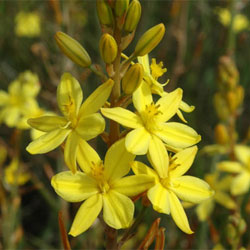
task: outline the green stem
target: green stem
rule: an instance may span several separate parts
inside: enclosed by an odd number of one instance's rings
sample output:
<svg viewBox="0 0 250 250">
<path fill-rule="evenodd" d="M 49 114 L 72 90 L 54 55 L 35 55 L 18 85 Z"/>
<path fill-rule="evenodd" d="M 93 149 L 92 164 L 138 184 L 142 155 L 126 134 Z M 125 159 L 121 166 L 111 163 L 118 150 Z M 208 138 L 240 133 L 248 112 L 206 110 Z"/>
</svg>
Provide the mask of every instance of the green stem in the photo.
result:
<svg viewBox="0 0 250 250">
<path fill-rule="evenodd" d="M 235 31 L 233 30 L 233 26 L 235 14 L 235 0 L 231 0 L 230 5 L 231 20 L 228 32 L 227 45 L 226 49 L 226 53 L 230 55 L 233 54 L 235 47 Z"/>
<path fill-rule="evenodd" d="M 96 69 L 96 68 L 93 64 L 91 65 L 90 65 L 89 69 L 98 76 L 103 80 L 101 81 L 107 81 L 107 76 L 100 71 Z"/>
</svg>

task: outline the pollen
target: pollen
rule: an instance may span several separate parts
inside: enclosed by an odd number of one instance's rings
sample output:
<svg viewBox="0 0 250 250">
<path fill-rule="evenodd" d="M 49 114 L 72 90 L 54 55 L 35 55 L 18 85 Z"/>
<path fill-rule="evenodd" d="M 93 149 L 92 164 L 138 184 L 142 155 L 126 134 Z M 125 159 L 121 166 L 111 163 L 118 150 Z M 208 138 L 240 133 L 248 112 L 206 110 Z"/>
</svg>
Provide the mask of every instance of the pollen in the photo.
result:
<svg viewBox="0 0 250 250">
<path fill-rule="evenodd" d="M 102 161 L 98 162 L 100 163 L 96 163 L 92 162 L 91 171 L 92 177 L 95 178 L 98 184 L 100 192 L 101 193 L 103 194 L 108 192 L 110 188 L 110 187 L 104 176 L 104 166 Z"/>
<path fill-rule="evenodd" d="M 146 108 L 141 114 L 142 119 L 144 123 L 145 128 L 150 132 L 152 132 L 155 128 L 156 130 L 157 125 L 157 121 L 156 121 L 158 116 L 162 114 L 162 113 L 159 109 L 160 105 L 156 105 L 152 102 L 150 105 L 146 105 Z"/>
<path fill-rule="evenodd" d="M 152 58 L 152 62 L 150 66 L 151 70 L 151 73 L 152 77 L 156 80 L 164 74 L 167 70 L 166 68 L 163 68 L 163 62 L 161 62 L 157 64 L 155 58 Z"/>
</svg>

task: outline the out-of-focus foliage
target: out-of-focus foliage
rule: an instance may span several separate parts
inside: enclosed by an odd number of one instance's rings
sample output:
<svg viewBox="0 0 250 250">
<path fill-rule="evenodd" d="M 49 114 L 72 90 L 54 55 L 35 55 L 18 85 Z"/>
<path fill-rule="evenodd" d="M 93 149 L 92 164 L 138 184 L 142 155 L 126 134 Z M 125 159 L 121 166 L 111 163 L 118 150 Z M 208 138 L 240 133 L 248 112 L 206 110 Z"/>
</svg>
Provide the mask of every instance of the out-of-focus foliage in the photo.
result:
<svg viewBox="0 0 250 250">
<path fill-rule="evenodd" d="M 96 87 L 98 82 L 89 69 L 83 69 L 72 62 L 59 51 L 54 38 L 57 31 L 65 32 L 84 45 L 94 63 L 100 64 L 99 43 L 100 32 L 95 2 L 89 1 L 8 1 L 2 0 L 0 6 L 0 114 L 5 113 L 4 118 L 1 114 L 0 141 L 0 248 L 4 246 L 8 249 L 21 248 L 45 249 L 62 247 L 58 225 L 56 224 L 58 212 L 61 208 L 65 219 L 64 223 L 67 231 L 80 204 L 67 204 L 56 196 L 50 184 L 51 177 L 60 170 L 66 168 L 63 162 L 63 155 L 60 149 L 45 155 L 32 156 L 24 150 L 30 141 L 30 132 L 13 120 L 18 112 L 24 119 L 44 114 L 45 110 L 51 110 L 58 113 L 56 91 L 62 72 L 68 72 L 77 77 L 84 91 L 84 100 Z M 199 149 L 210 144 L 204 151 L 210 154 L 199 153 L 189 173 L 201 178 L 208 178 L 215 190 L 224 180 L 226 173 L 221 173 L 221 180 L 217 179 L 217 163 L 227 160 L 231 150 L 227 143 L 220 143 L 225 140 L 216 134 L 216 126 L 221 118 L 217 117 L 214 105 L 214 96 L 218 89 L 218 80 L 222 55 L 232 57 L 237 69 L 237 84 L 244 89 L 245 97 L 239 108 L 233 135 L 235 143 L 249 143 L 250 137 L 250 102 L 250 74 L 249 70 L 250 52 L 250 2 L 242 0 L 233 1 L 149 1 L 142 1 L 142 17 L 137 27 L 138 31 L 131 47 L 135 46 L 139 38 L 147 28 L 162 22 L 166 27 L 166 34 L 160 44 L 151 54 L 158 62 L 162 61 L 168 70 L 161 79 L 162 83 L 170 79 L 169 83 L 164 88 L 169 91 L 179 87 L 185 90 L 183 98 L 189 104 L 195 106 L 195 112 L 185 114 L 189 125 L 202 135 L 202 140 L 198 145 Z M 216 194 L 205 208 L 197 208 L 199 217 L 194 207 L 187 210 L 190 225 L 195 234 L 188 236 L 181 232 L 167 215 L 160 224 L 166 228 L 166 249 L 197 249 L 239 246 L 250 247 L 250 241 L 245 229 L 250 226 L 250 194 L 249 189 L 241 196 L 228 199 L 229 190 L 228 183 Z M 17 97 L 26 103 L 34 91 L 37 95 L 34 102 L 23 107 L 19 103 L 15 116 L 4 100 L 10 98 L 10 89 L 14 82 L 21 82 L 19 75 L 29 69 L 29 74 L 35 74 L 35 82 L 41 86 L 41 92 L 37 91 L 37 84 L 24 93 L 28 95 L 23 97 L 21 89 L 14 92 Z M 68 237 L 72 248 L 92 249 L 103 247 L 102 228 L 99 221 L 92 225 L 92 229 L 77 238 Z M 158 215 L 149 207 L 146 218 L 137 235 L 131 240 L 135 244 L 139 245 L 146 233 L 142 226 L 151 225 Z M 235 201 L 239 204 L 237 212 L 230 217 L 230 210 L 223 207 L 234 208 Z M 104 154 L 102 141 L 97 141 L 98 151 Z M 224 196 L 224 207 L 217 204 Z M 31 110 L 32 116 L 27 115 L 25 107 Z M 130 241 L 123 247 L 130 250 Z M 234 103 L 230 98 L 234 94 L 229 94 L 229 104 Z M 198 217 L 208 219 L 200 223 Z M 223 116 L 228 112 L 219 109 Z M 133 53 L 127 48 L 126 53 Z"/>
</svg>

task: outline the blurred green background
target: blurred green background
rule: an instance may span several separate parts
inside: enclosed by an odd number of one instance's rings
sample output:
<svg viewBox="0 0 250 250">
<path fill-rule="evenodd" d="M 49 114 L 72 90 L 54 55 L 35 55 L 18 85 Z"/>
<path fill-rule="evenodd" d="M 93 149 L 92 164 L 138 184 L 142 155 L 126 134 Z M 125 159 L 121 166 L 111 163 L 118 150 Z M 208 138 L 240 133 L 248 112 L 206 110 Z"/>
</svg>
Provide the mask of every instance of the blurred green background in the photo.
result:
<svg viewBox="0 0 250 250">
<path fill-rule="evenodd" d="M 161 22 L 166 26 L 166 33 L 160 45 L 153 50 L 150 56 L 156 58 L 157 62 L 162 61 L 169 71 L 163 76 L 162 82 L 171 79 L 165 90 L 169 91 L 179 87 L 184 90 L 184 101 L 195 106 L 195 111 L 184 115 L 189 124 L 202 136 L 202 141 L 198 144 L 200 149 L 209 144 L 214 144 L 214 128 L 218 121 L 213 105 L 213 96 L 217 88 L 217 69 L 220 57 L 227 54 L 234 59 L 240 75 L 239 83 L 245 88 L 245 97 L 242 115 L 237 123 L 237 128 L 239 140 L 245 139 L 250 123 L 250 72 L 249 68 L 250 56 L 250 4 L 248 0 L 226 1 L 199 0 L 195 1 L 168 1 L 146 0 L 141 2 L 142 6 L 142 16 L 134 40 L 125 53 L 130 54 L 139 38 L 147 29 Z M 89 71 L 74 64 L 59 51 L 54 40 L 54 34 L 60 30 L 70 35 L 80 42 L 88 52 L 95 64 L 102 64 L 98 48 L 101 31 L 97 17 L 95 1 L 74 0 L 58 1 L 53 0 L 45 1 L 2 1 L 0 3 L 0 86 L 1 90 L 7 90 L 9 84 L 23 71 L 30 70 L 38 75 L 41 86 L 41 91 L 38 97 L 40 106 L 48 110 L 57 112 L 56 95 L 56 88 L 63 72 L 69 72 L 78 79 L 82 86 L 85 99 L 100 82 L 98 78 Z M 44 155 L 31 156 L 24 149 L 30 141 L 29 132 L 25 131 L 22 133 L 1 123 L 0 132 L 0 142 L 11 150 L 19 144 L 21 159 L 32 173 L 32 180 L 23 186 L 18 188 L 19 201 L 18 209 L 12 213 L 11 209 L 16 210 L 10 195 L 14 193 L 9 186 L 4 184 L 2 168 L 0 173 L 2 181 L 1 190 L 5 190 L 8 212 L 1 210 L 0 219 L 0 249 L 7 245 L 19 249 L 56 249 L 61 248 L 61 243 L 57 220 L 58 210 L 68 211 L 65 223 L 68 230 L 78 205 L 67 204 L 56 196 L 50 185 L 49 177 L 59 169 L 63 163 L 62 152 L 57 150 Z M 197 218 L 194 209 L 187 209 L 188 218 L 195 234 L 190 236 L 179 231 L 169 216 L 163 216 L 161 224 L 166 227 L 166 249 L 208 249 L 214 246 L 213 236 L 209 226 L 211 222 L 200 223 Z M 41 31 L 33 37 L 19 35 L 15 32 L 18 21 L 17 16 L 21 12 L 25 13 L 32 12 L 40 17 Z M 77 238 L 70 238 L 73 249 L 89 249 L 97 247 L 102 248 L 101 227 L 93 225 L 95 229 L 90 230 Z M 203 154 L 198 154 L 190 173 L 198 177 L 202 177 L 213 169 L 220 156 L 207 156 Z M 231 15 L 243 14 L 248 22 L 242 29 L 236 30 L 222 22 L 218 13 L 218 8 L 226 8 Z M 225 233 L 223 228 L 228 212 L 217 206 L 214 215 L 214 226 L 220 234 Z M 145 224 L 150 225 L 157 216 L 153 211 L 149 209 Z M 249 238 L 243 237 L 244 245 L 250 247 Z M 250 220 L 249 214 L 244 216 L 249 225 Z M 0 199 L 2 209 L 7 209 L 3 204 L 4 199 Z M 12 160 L 9 155 L 6 165 Z M 249 194 L 245 200 L 249 203 Z M 101 141 L 97 146 L 101 148 Z"/>
</svg>

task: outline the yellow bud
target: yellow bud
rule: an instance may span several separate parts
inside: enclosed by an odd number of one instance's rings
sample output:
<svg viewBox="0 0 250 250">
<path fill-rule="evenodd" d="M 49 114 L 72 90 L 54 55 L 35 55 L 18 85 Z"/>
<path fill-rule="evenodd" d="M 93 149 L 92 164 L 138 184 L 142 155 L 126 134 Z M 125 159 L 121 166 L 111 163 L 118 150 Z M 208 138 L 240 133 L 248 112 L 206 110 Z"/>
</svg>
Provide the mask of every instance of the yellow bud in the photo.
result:
<svg viewBox="0 0 250 250">
<path fill-rule="evenodd" d="M 216 93 L 214 96 L 214 105 L 216 112 L 218 116 L 221 120 L 225 120 L 229 118 L 230 114 L 228 106 L 225 99 L 224 100 L 224 96 L 220 93 Z"/>
<path fill-rule="evenodd" d="M 218 124 L 215 128 L 215 139 L 218 145 L 219 144 L 227 144 L 229 140 L 229 137 L 227 129 L 224 124 Z"/>
<path fill-rule="evenodd" d="M 128 8 L 129 2 L 129 0 L 116 0 L 115 5 L 115 14 L 119 17 L 123 16 L 126 12 Z"/>
<path fill-rule="evenodd" d="M 99 47 L 101 55 L 102 58 L 104 62 L 108 64 L 112 63 L 115 59 L 117 55 L 118 48 L 117 44 L 115 40 L 110 34 L 106 33 L 104 34 L 103 34 L 101 38 L 99 43 Z"/>
<path fill-rule="evenodd" d="M 132 94 L 139 86 L 143 78 L 143 68 L 141 64 L 137 63 L 133 65 L 132 65 L 128 71 L 125 74 L 122 80 L 122 87 L 123 91 L 127 94 Z"/>
<path fill-rule="evenodd" d="M 91 59 L 89 56 L 87 52 L 77 41 L 66 34 L 62 32 L 57 32 L 55 36 L 55 41 L 56 39 L 57 44 L 63 53 L 68 57 L 74 62 L 79 65 L 83 67 L 87 67 L 91 65 Z"/>
<path fill-rule="evenodd" d="M 147 54 L 153 50 L 159 43 L 162 39 L 164 35 L 165 31 L 165 27 L 162 23 L 153 27 L 144 33 L 140 39 L 139 40 L 137 44 L 134 52 L 134 56 L 138 57 L 139 56 L 143 56 Z"/>
<path fill-rule="evenodd" d="M 237 109 L 238 105 L 237 97 L 235 92 L 233 91 L 228 91 L 226 94 L 226 98 L 228 106 L 230 111 L 233 112 Z"/>
<path fill-rule="evenodd" d="M 240 85 L 239 85 L 235 88 L 235 92 L 237 101 L 237 105 L 238 107 L 242 105 L 244 98 L 244 88 Z"/>
<path fill-rule="evenodd" d="M 133 32 L 136 28 L 140 19 L 141 15 L 141 5 L 139 1 L 137 0 L 133 0 L 129 6 L 126 17 L 124 25 L 124 30 L 127 32 Z"/>
<path fill-rule="evenodd" d="M 113 26 L 113 17 L 112 10 L 109 5 L 104 1 L 106 0 L 98 0 L 96 1 L 97 7 L 97 12 L 99 20 L 102 25 L 111 26 Z"/>
</svg>

